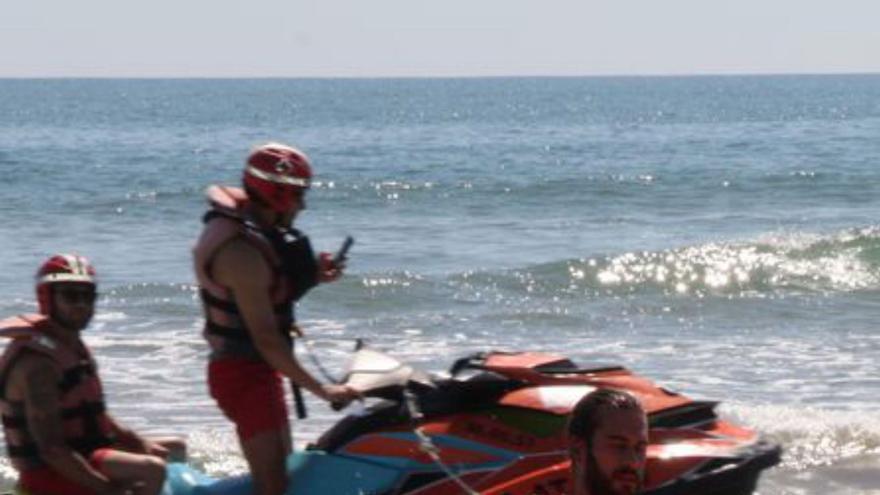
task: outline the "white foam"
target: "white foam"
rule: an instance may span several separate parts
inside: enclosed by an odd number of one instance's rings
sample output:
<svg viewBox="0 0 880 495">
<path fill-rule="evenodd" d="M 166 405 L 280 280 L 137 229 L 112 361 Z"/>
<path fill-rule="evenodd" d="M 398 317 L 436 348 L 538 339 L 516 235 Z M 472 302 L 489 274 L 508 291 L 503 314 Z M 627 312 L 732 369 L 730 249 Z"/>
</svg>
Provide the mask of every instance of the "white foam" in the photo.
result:
<svg viewBox="0 0 880 495">
<path fill-rule="evenodd" d="M 782 444 L 784 449 L 782 469 L 801 471 L 814 467 L 834 465 L 846 459 L 861 456 L 880 454 L 880 418 L 875 411 L 845 410 L 834 410 L 795 405 L 746 405 L 729 403 L 722 405 L 721 412 L 735 417 L 736 421 L 749 425 Z"/>
</svg>

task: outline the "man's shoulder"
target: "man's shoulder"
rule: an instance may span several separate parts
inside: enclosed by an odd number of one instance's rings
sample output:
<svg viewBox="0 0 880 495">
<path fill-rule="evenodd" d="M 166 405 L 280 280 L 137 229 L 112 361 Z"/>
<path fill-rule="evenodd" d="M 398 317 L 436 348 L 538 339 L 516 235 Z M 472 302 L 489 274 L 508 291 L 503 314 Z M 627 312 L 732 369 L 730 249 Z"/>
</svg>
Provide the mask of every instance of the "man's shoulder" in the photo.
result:
<svg viewBox="0 0 880 495">
<path fill-rule="evenodd" d="M 57 362 L 45 354 L 29 349 L 22 349 L 17 357 L 9 366 L 6 385 L 7 394 L 13 399 L 24 391 L 32 381 L 31 377 L 36 376 L 44 377 L 47 380 L 57 381 L 61 376 L 61 371 Z"/>
<path fill-rule="evenodd" d="M 11 365 L 10 369 L 14 371 L 18 370 L 26 372 L 35 369 L 50 369 L 60 373 L 60 368 L 57 361 L 48 355 L 29 348 L 26 348 L 21 350 L 19 355 Z"/>
</svg>

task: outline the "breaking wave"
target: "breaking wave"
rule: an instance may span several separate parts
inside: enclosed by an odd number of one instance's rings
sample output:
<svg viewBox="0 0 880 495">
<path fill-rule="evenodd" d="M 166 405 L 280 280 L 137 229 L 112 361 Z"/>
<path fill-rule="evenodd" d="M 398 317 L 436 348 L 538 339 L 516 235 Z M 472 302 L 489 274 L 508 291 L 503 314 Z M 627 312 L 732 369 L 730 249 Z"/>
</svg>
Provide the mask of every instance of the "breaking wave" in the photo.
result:
<svg viewBox="0 0 880 495">
<path fill-rule="evenodd" d="M 534 294 L 603 296 L 650 292 L 657 292 L 669 295 L 760 297 L 777 293 L 817 292 L 822 293 L 871 290 L 880 288 L 880 227 L 873 226 L 824 235 L 801 233 L 789 233 L 768 235 L 751 241 L 713 242 L 658 251 L 631 252 L 556 262 L 501 272 L 467 272 L 454 277 L 463 286 L 504 289 Z"/>
</svg>

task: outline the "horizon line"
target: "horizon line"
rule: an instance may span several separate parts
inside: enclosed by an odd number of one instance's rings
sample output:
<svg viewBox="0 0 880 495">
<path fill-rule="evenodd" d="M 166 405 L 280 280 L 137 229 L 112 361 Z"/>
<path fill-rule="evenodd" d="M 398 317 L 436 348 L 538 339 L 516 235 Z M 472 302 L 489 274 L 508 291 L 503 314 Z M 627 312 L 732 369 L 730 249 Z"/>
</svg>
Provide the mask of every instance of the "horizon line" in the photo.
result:
<svg viewBox="0 0 880 495">
<path fill-rule="evenodd" d="M 332 79 L 355 80 L 444 79 L 542 79 L 631 78 L 668 78 L 739 77 L 812 77 L 835 76 L 880 76 L 880 70 L 875 71 L 785 72 L 738 72 L 652 73 L 633 73 L 561 74 L 512 74 L 482 75 L 473 74 L 451 75 L 283 75 L 257 75 L 253 76 L 235 75 L 0 75 L 0 80 L 62 80 L 66 79 L 87 80 L 323 80 Z"/>
</svg>

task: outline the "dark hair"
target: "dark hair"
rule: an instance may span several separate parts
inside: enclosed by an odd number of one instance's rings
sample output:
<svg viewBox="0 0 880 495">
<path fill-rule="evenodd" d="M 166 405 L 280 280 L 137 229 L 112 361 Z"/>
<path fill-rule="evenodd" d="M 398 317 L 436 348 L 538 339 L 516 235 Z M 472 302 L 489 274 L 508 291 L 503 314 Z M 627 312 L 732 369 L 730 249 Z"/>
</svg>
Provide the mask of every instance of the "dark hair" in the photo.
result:
<svg viewBox="0 0 880 495">
<path fill-rule="evenodd" d="M 599 411 L 604 408 L 617 411 L 626 410 L 643 410 L 642 406 L 636 397 L 629 393 L 621 390 L 604 388 L 595 390 L 581 398 L 572 411 L 566 428 L 569 437 L 580 439 L 586 443 L 590 443 L 593 435 L 598 426 Z"/>
</svg>

